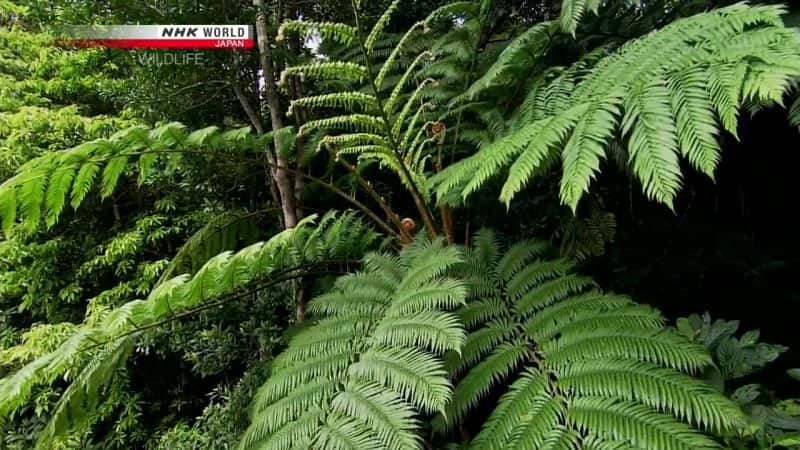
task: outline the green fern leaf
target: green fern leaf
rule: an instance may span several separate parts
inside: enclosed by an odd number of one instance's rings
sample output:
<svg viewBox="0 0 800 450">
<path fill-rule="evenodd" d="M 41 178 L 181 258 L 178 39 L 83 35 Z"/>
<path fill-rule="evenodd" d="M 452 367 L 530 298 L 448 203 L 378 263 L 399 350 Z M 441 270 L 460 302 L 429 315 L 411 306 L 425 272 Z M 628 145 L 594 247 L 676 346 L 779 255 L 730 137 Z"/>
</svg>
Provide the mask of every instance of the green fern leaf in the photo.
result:
<svg viewBox="0 0 800 450">
<path fill-rule="evenodd" d="M 374 96 L 359 92 L 340 92 L 306 97 L 292 101 L 291 108 L 295 108 L 298 106 L 305 108 L 341 108 L 353 111 L 357 110 L 365 112 L 378 112 L 377 102 Z"/>
<path fill-rule="evenodd" d="M 664 204 L 673 210 L 672 201 L 681 186 L 681 175 L 678 157 L 677 129 L 670 108 L 670 94 L 663 80 L 656 78 L 648 85 L 642 87 L 642 91 L 635 91 L 625 102 L 625 116 L 622 121 L 623 134 L 631 133 L 629 141 L 629 152 L 634 172 L 641 181 L 648 197 Z"/>
<path fill-rule="evenodd" d="M 305 123 L 299 130 L 299 135 L 307 135 L 316 130 L 344 130 L 358 133 L 381 134 L 386 131 L 386 125 L 382 118 L 375 116 L 364 114 L 350 114 L 350 115 L 331 117 L 314 120 Z"/>
<path fill-rule="evenodd" d="M 596 176 L 610 144 L 619 133 L 628 137 L 629 163 L 648 197 L 671 207 L 682 181 L 678 157 L 684 156 L 697 169 L 711 176 L 720 157 L 716 136 L 719 126 L 709 111 L 715 111 L 723 128 L 735 135 L 739 111 L 746 102 L 760 105 L 781 103 L 784 94 L 800 75 L 800 36 L 782 23 L 783 8 L 738 4 L 679 20 L 616 49 L 599 48 L 568 68 L 555 68 L 533 80 L 521 107 L 509 121 L 508 130 L 476 154 L 449 167 L 432 179 L 438 199 L 468 194 L 478 185 L 526 155 L 509 177 L 500 199 L 507 204 L 538 171 L 531 169 L 531 161 L 550 161 L 541 150 L 545 145 L 530 144 L 541 151 L 533 154 L 522 153 L 514 142 L 528 141 L 532 124 L 564 115 L 573 108 L 584 107 L 589 109 L 573 127 L 561 156 L 563 171 L 560 193 L 561 201 L 574 210 Z M 564 1 L 562 23 L 573 32 L 585 10 L 595 10 L 600 2 L 584 0 Z M 487 73 L 502 72 L 509 62 L 500 62 Z M 547 144 L 553 138 L 545 134 L 543 141 Z M 527 71 L 536 68 L 527 64 Z M 472 178 L 481 169 L 480 177 Z"/>
<path fill-rule="evenodd" d="M 71 196 L 71 206 L 75 209 L 77 209 L 83 201 L 93 186 L 93 182 L 100 169 L 99 163 L 92 161 L 87 161 L 81 166 L 76 175 L 73 184 Z"/>
<path fill-rule="evenodd" d="M 547 21 L 538 23 L 527 30 L 508 44 L 503 50 L 489 69 L 477 80 L 472 84 L 464 95 L 470 98 L 475 98 L 479 93 L 496 85 L 503 85 L 509 82 L 508 77 L 512 77 L 519 72 L 519 67 L 525 67 L 535 64 L 537 58 L 548 48 L 554 28 L 554 22 Z"/>
<path fill-rule="evenodd" d="M 588 191 L 589 185 L 599 170 L 601 159 L 605 157 L 604 146 L 611 137 L 617 122 L 618 108 L 618 98 L 610 97 L 608 103 L 598 103 L 590 106 L 576 125 L 573 133 L 563 150 L 563 167 L 564 175 L 561 182 L 560 191 L 560 196 L 562 203 L 568 205 L 574 212 L 582 195 Z"/>
<path fill-rule="evenodd" d="M 533 175 L 537 171 L 544 169 L 553 156 L 551 150 L 564 140 L 586 109 L 581 106 L 566 114 L 553 117 L 532 123 L 515 135 L 513 140 L 504 141 L 503 145 L 528 145 L 512 165 L 506 182 L 503 186 L 500 198 L 508 206 L 513 197 Z M 479 172 L 479 176 L 474 178 L 466 187 L 465 192 L 470 192 L 478 187 L 483 180 L 496 169 L 496 164 L 489 166 L 485 165 Z M 573 136 L 578 135 L 577 131 Z"/>
<path fill-rule="evenodd" d="M 394 11 L 400 6 L 401 0 L 394 0 L 385 10 L 371 30 L 364 42 L 364 47 L 369 55 L 371 54 L 380 35 L 388 24 Z"/>
<path fill-rule="evenodd" d="M 671 92 L 672 105 L 676 121 L 679 146 L 681 152 L 696 169 L 714 179 L 714 171 L 718 163 L 721 150 L 716 138 L 717 130 L 713 107 L 710 101 L 707 91 L 707 76 L 702 70 L 685 71 L 669 80 L 669 88 Z"/>
<path fill-rule="evenodd" d="M 49 228 L 55 225 L 62 212 L 66 202 L 66 198 L 72 184 L 72 181 L 77 171 L 77 165 L 67 164 L 56 169 L 52 175 L 46 191 L 44 204 L 46 211 L 46 226 Z"/>
<path fill-rule="evenodd" d="M 393 71 L 402 53 L 418 30 L 423 27 L 423 22 L 417 22 L 408 30 L 394 48 L 382 65 L 375 78 L 375 84 L 378 90 L 382 89 L 387 76 Z"/>
<path fill-rule="evenodd" d="M 120 155 L 111 159 L 104 169 L 102 177 L 101 198 L 107 198 L 112 194 L 116 187 L 118 181 L 127 166 L 128 160 L 128 155 Z"/>
<path fill-rule="evenodd" d="M 368 72 L 366 67 L 355 63 L 338 61 L 331 62 L 315 63 L 290 67 L 284 70 L 281 75 L 281 84 L 285 84 L 288 77 L 302 75 L 313 79 L 322 80 L 342 80 L 356 82 L 363 82 L 367 77 Z"/>
<path fill-rule="evenodd" d="M 574 36 L 576 32 L 578 25 L 586 10 L 589 0 L 563 0 L 561 7 L 561 17 L 560 15 L 561 28 L 566 32 Z"/>
<path fill-rule="evenodd" d="M 3 232 L 7 237 L 12 233 L 12 229 L 16 222 L 17 206 L 16 191 L 16 187 L 3 186 L 0 190 L 0 218 L 2 221 L 2 226 Z"/>
<path fill-rule="evenodd" d="M 207 308 L 208 303 L 222 296 L 236 294 L 243 287 L 272 281 L 307 264 L 322 264 L 349 259 L 362 254 L 375 244 L 377 236 L 365 227 L 350 212 L 337 216 L 330 214 L 319 220 L 320 231 L 315 229 L 313 216 L 306 217 L 296 228 L 286 230 L 265 242 L 252 245 L 233 254 L 227 252 L 210 259 L 195 276 L 182 275 L 163 282 L 144 300 L 133 300 L 82 325 L 54 351 L 46 353 L 0 381 L 0 418 L 6 419 L 30 399 L 34 389 L 63 378 L 68 371 L 81 371 L 74 384 L 67 388 L 51 421 L 39 445 L 47 449 L 55 438 L 61 437 L 81 425 L 91 411 L 98 406 L 103 386 L 126 359 L 127 349 L 114 350 L 116 344 L 135 344 L 134 335 L 140 330 L 155 326 L 179 313 L 189 313 Z M 311 375 L 331 373 L 322 361 L 307 362 Z M 315 235 L 322 252 L 315 249 L 306 255 L 302 253 L 308 238 Z M 283 385 L 290 390 L 309 378 L 295 374 Z M 346 369 L 352 350 L 347 347 L 347 353 L 338 356 Z M 327 361 L 335 360 L 336 355 L 327 355 Z M 282 443 L 282 438 L 276 437 L 275 442 Z"/>
</svg>

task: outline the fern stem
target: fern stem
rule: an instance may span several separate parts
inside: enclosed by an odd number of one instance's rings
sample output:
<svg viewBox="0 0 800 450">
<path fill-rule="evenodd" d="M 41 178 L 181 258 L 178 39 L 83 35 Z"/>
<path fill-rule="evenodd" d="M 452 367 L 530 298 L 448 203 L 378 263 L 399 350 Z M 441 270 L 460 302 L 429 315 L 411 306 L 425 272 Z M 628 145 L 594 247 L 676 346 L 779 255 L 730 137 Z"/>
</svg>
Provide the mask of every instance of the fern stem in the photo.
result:
<svg viewBox="0 0 800 450">
<path fill-rule="evenodd" d="M 314 176 L 288 168 L 283 168 L 294 173 L 296 176 L 306 178 L 319 184 L 351 203 L 364 213 L 380 227 L 389 234 L 401 238 L 402 236 L 369 208 L 354 197 L 346 193 L 334 185 Z M 390 216 L 392 219 L 398 215 L 395 214 Z M 379 195 L 377 199 L 381 199 Z"/>
<path fill-rule="evenodd" d="M 342 275 L 349 272 L 345 270 L 322 270 L 310 272 L 305 271 L 299 272 L 304 266 L 300 266 L 281 271 L 286 274 L 278 278 L 274 278 L 264 284 L 260 284 L 250 289 L 235 292 L 223 297 L 216 301 L 206 303 L 195 308 L 179 313 L 167 318 L 146 325 L 135 327 L 135 329 L 113 336 L 102 342 L 98 341 L 94 344 L 82 349 L 81 352 L 86 352 L 115 341 L 138 333 L 150 330 L 177 320 L 192 316 L 193 315 L 216 307 L 225 305 L 229 302 L 278 284 L 296 279 L 300 277 L 319 275 Z M 338 261 L 332 263 L 355 263 L 356 261 Z"/>
<path fill-rule="evenodd" d="M 453 215 L 452 210 L 448 204 L 440 204 L 440 214 L 445 235 L 447 242 L 451 245 L 455 243 L 453 224 Z M 441 159 L 442 155 L 441 149 L 442 145 L 440 143 L 435 169 L 438 174 L 443 168 Z"/>
<path fill-rule="evenodd" d="M 400 219 L 398 214 L 387 204 L 382 196 L 373 188 L 371 184 L 362 177 L 358 172 L 357 168 L 346 160 L 334 152 L 327 144 L 326 148 L 337 163 L 338 162 L 350 172 L 362 187 L 373 199 L 386 214 L 389 219 L 394 223 L 397 229 L 400 234 L 401 240 L 404 244 L 410 243 L 413 239 L 405 230 Z M 395 231 L 393 234 L 397 234 Z"/>
</svg>

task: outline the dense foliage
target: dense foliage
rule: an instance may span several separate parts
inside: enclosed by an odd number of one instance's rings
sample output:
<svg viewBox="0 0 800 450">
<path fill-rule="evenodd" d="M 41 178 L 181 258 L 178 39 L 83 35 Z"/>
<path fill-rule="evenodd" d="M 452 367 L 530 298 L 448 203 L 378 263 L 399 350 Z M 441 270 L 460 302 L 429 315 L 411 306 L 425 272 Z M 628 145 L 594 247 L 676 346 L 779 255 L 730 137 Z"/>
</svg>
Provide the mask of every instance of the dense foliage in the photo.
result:
<svg viewBox="0 0 800 450">
<path fill-rule="evenodd" d="M 680 0 L 604 1 L 576 0 L 425 2 L 392 0 L 191 2 L 180 0 L 149 3 L 0 1 L 0 425 L 3 449 L 293 449 L 464 448 L 487 449 L 609 449 L 800 448 L 800 407 L 792 368 L 784 380 L 758 376 L 790 348 L 761 341 L 758 329 L 737 336 L 739 323 L 694 314 L 653 298 L 636 274 L 647 266 L 608 270 L 630 253 L 659 263 L 660 258 L 633 247 L 634 204 L 656 219 L 666 211 L 678 232 L 700 184 L 726 180 L 726 161 L 735 158 L 749 118 L 772 114 L 796 135 L 800 117 L 800 36 L 796 14 L 782 5 Z M 167 20 L 184 23 L 253 23 L 258 40 L 255 51 L 203 51 L 198 67 L 164 64 L 163 53 L 63 47 L 58 39 L 59 26 L 74 23 L 162 23 Z M 669 249 L 657 230 L 643 229 L 648 241 Z M 744 261 L 744 272 L 756 273 L 756 261 Z"/>
</svg>

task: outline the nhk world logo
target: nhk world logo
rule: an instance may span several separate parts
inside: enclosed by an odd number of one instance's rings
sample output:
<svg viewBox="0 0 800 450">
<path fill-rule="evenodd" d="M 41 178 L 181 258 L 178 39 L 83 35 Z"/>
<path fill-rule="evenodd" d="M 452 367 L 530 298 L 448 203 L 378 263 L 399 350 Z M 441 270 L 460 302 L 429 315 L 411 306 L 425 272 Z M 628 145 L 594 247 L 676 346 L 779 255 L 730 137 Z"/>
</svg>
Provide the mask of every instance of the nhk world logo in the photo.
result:
<svg viewBox="0 0 800 450">
<path fill-rule="evenodd" d="M 249 25 L 117 25 L 115 26 L 74 26 L 69 28 L 67 32 L 67 43 L 78 46 L 94 46 L 116 48 L 147 49 L 223 49 L 254 48 L 253 28 Z"/>
</svg>

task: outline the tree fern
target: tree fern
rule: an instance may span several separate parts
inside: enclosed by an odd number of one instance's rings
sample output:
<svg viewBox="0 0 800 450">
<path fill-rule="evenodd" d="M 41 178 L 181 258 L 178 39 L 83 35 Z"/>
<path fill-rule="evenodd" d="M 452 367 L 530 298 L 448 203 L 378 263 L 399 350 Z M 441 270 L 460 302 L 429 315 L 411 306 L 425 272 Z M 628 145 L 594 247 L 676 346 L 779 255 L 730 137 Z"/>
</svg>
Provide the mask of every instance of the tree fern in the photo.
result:
<svg viewBox="0 0 800 450">
<path fill-rule="evenodd" d="M 313 274 L 314 267 L 335 266 L 358 258 L 375 243 L 377 235 L 363 225 L 353 213 L 337 215 L 332 213 L 323 217 L 314 226 L 315 216 L 310 216 L 293 229 L 285 230 L 267 241 L 251 245 L 235 253 L 227 251 L 210 258 L 194 275 L 179 275 L 161 283 L 143 300 L 135 300 L 90 318 L 56 349 L 39 357 L 0 381 L 0 418 L 5 419 L 29 400 L 34 387 L 52 383 L 60 377 L 75 378 L 60 401 L 47 429 L 39 441 L 39 448 L 50 448 L 54 439 L 80 423 L 96 404 L 97 392 L 112 381 L 111 373 L 123 364 L 136 336 L 151 328 L 185 314 L 236 298 L 260 286 L 296 277 L 297 269 L 305 269 L 304 275 Z"/>
<path fill-rule="evenodd" d="M 383 57 L 374 52 L 393 13 L 402 3 L 394 0 L 369 31 L 363 30 L 359 22 L 354 30 L 355 38 L 334 56 L 351 54 L 353 61 L 330 59 L 285 69 L 282 79 L 301 74 L 307 78 L 336 79 L 344 82 L 347 88 L 306 97 L 295 101 L 293 105 L 314 109 L 333 111 L 318 119 L 307 122 L 299 131 L 300 135 L 316 131 L 322 132 L 324 136 L 320 141 L 319 148 L 328 150 L 336 157 L 356 156 L 359 162 L 375 162 L 396 175 L 411 194 L 427 228 L 432 231 L 434 224 L 425 204 L 430 196 L 425 175 L 427 147 L 432 141 L 421 133 L 426 122 L 426 112 L 434 106 L 426 101 L 424 92 L 437 82 L 433 79 L 424 79 L 419 76 L 420 71 L 430 60 L 433 54 L 412 44 L 419 39 L 424 27 L 422 22 L 415 24 L 398 40 L 394 42 L 387 56 Z M 307 28 L 289 21 L 283 28 L 287 30 Z M 356 18 L 361 13 L 355 9 Z"/>
<path fill-rule="evenodd" d="M 440 199 L 449 198 L 455 189 L 464 198 L 504 167 L 515 164 L 526 154 L 520 149 L 537 145 L 555 150 L 551 153 L 538 151 L 549 158 L 537 158 L 533 169 L 546 168 L 560 152 L 563 170 L 560 200 L 574 210 L 598 172 L 612 138 L 618 134 L 625 135 L 633 173 L 641 182 L 646 196 L 670 206 L 683 182 L 678 160 L 682 155 L 698 170 L 712 176 L 720 155 L 716 139 L 720 122 L 725 130 L 735 133 L 738 110 L 747 102 L 781 103 L 783 94 L 800 74 L 800 39 L 795 31 L 784 26 L 781 19 L 782 7 L 738 4 L 676 21 L 653 33 L 629 42 L 612 54 L 600 53 L 569 68 L 551 81 L 534 85 L 537 94 L 525 99 L 536 106 L 522 104 L 520 120 L 512 119 L 514 127 L 507 135 L 486 146 L 475 155 L 449 167 L 431 180 Z M 537 172 L 526 164 L 524 170 L 511 170 L 503 188 L 501 200 L 508 204 Z M 529 124 L 574 115 L 576 108 L 583 108 L 577 122 L 564 119 L 554 133 L 564 139 L 555 141 L 530 135 Z M 540 101 L 553 95 L 560 100 L 556 103 Z M 484 168 L 486 163 L 495 160 L 490 170 Z M 473 181 L 478 170 L 482 171 L 478 181 Z M 466 180 L 473 180 L 469 188 L 465 188 Z M 488 153 L 505 155 L 497 159 Z"/>
<path fill-rule="evenodd" d="M 370 449 L 375 448 L 409 449 L 422 447 L 418 433 L 420 414 L 443 411 L 451 396 L 451 387 L 447 379 L 442 356 L 447 350 L 458 351 L 464 341 L 463 329 L 455 316 L 448 312 L 463 303 L 467 289 L 455 279 L 444 277 L 449 268 L 460 261 L 460 252 L 454 247 L 443 247 L 442 242 L 419 241 L 396 255 L 376 254 L 365 257 L 363 271 L 339 278 L 333 290 L 311 301 L 309 310 L 319 316 L 317 324 L 297 335 L 275 362 L 272 375 L 257 393 L 252 406 L 252 422 L 241 442 L 241 448 L 286 449 L 297 447 Z"/>
<path fill-rule="evenodd" d="M 716 442 L 701 431 L 720 432 L 732 429 L 742 418 L 737 407 L 707 384 L 689 376 L 712 362 L 702 347 L 690 343 L 664 327 L 662 317 L 655 309 L 637 304 L 623 296 L 601 292 L 590 279 L 573 274 L 570 260 L 547 260 L 548 245 L 536 242 L 522 242 L 501 253 L 496 237 L 489 231 L 479 231 L 460 271 L 471 290 L 466 306 L 457 312 L 468 327 L 468 336 L 460 354 L 452 353 L 447 368 L 457 380 L 453 399 L 446 410 L 433 424 L 439 433 L 449 433 L 466 420 L 472 421 L 477 411 L 489 409 L 490 393 L 505 391 L 473 439 L 470 447 L 484 449 L 527 448 L 573 448 L 619 445 L 629 448 L 668 449 L 718 448 Z"/>
</svg>

